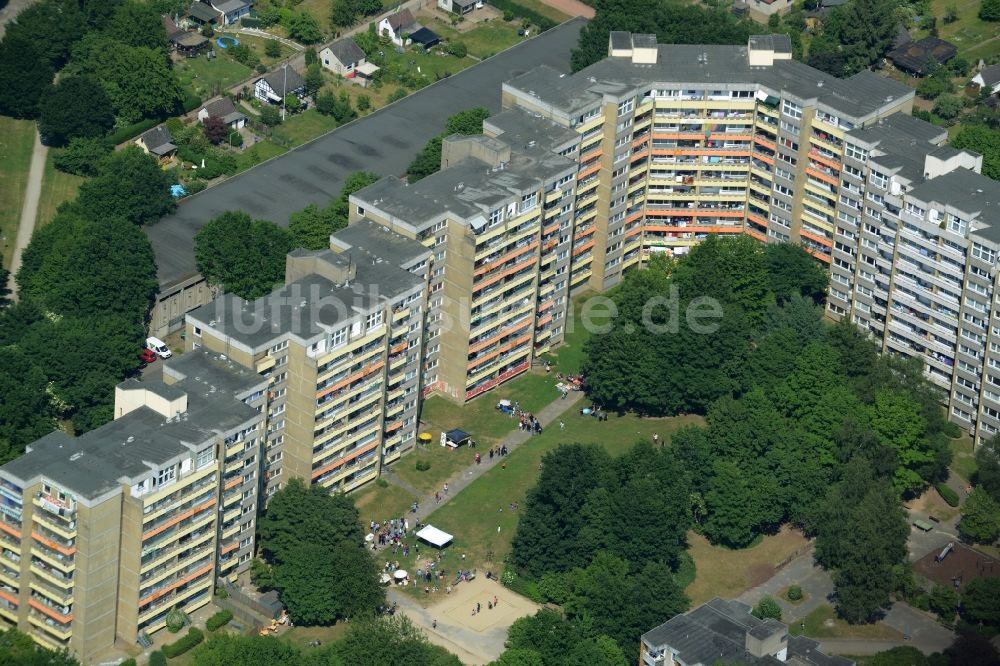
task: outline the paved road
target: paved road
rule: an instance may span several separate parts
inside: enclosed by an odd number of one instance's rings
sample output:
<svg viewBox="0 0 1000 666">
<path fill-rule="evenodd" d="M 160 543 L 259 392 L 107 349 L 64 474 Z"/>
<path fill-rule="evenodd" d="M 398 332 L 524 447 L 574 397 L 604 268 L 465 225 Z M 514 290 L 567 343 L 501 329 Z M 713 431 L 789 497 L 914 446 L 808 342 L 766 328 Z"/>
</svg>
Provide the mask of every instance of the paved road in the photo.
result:
<svg viewBox="0 0 1000 666">
<path fill-rule="evenodd" d="M 501 83 L 543 63 L 568 72 L 570 51 L 576 44 L 584 19 L 574 19 L 533 39 L 413 94 L 398 102 L 336 130 L 184 201 L 176 213 L 147 229 L 155 251 L 161 289 L 196 273 L 193 251 L 193 235 L 207 220 L 227 210 L 243 210 L 257 218 L 270 219 L 284 226 L 290 214 L 311 203 L 324 204 L 338 194 L 345 177 L 356 170 L 369 170 L 381 175 L 400 175 L 426 141 L 442 131 L 446 117 L 454 112 L 478 106 L 499 110 Z"/>
<path fill-rule="evenodd" d="M 16 240 L 10 268 L 10 276 L 8 282 L 8 289 L 12 300 L 17 300 L 15 276 L 20 267 L 23 251 L 30 241 L 34 228 L 48 148 L 41 143 L 39 134 L 36 128 L 33 149 Z"/>
</svg>

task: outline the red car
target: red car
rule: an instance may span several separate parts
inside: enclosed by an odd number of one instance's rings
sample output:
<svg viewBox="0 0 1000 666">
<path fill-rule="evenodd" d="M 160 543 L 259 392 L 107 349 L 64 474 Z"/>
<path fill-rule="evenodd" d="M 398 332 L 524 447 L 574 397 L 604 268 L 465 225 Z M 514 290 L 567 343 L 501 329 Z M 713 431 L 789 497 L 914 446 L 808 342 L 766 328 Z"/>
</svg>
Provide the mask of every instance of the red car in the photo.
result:
<svg viewBox="0 0 1000 666">
<path fill-rule="evenodd" d="M 144 367 L 150 363 L 155 362 L 157 358 L 156 353 L 149 349 L 143 349 L 139 355 L 141 366 Z"/>
</svg>

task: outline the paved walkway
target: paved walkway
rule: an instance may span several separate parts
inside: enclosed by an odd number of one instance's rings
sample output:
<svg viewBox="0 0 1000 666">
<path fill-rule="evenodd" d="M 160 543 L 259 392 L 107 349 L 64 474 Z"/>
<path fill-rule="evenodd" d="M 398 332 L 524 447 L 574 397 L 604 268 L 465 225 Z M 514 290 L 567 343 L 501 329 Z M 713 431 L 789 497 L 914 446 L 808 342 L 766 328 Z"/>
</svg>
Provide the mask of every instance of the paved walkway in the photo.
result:
<svg viewBox="0 0 1000 666">
<path fill-rule="evenodd" d="M 11 264 L 9 268 L 10 274 L 8 282 L 9 298 L 15 302 L 17 298 L 15 275 L 20 267 L 23 251 L 30 241 L 34 229 L 48 148 L 41 143 L 39 134 L 36 128 L 35 134 L 34 145 L 21 213 Z"/>
<path fill-rule="evenodd" d="M 424 494 L 392 473 L 392 466 L 383 469 L 383 477 L 386 481 L 403 489 L 417 497 L 418 509 L 416 513 L 407 513 L 409 520 L 419 519 L 423 525 L 434 510 L 446 503 L 459 492 L 488 470 L 502 462 L 504 458 L 499 456 L 490 461 L 486 450 L 479 465 L 473 463 L 458 475 L 446 480 L 449 486 L 449 492 L 442 495 L 440 502 L 435 502 L 434 493 Z M 544 428 L 558 422 L 559 417 L 585 399 L 584 393 L 579 391 L 569 393 L 568 398 L 555 400 L 534 414 Z M 517 430 L 499 442 L 496 446 L 507 446 L 509 453 L 533 436 L 525 431 Z"/>
<path fill-rule="evenodd" d="M 807 552 L 794 559 L 775 573 L 770 579 L 759 585 L 746 591 L 737 598 L 740 602 L 754 606 L 765 596 L 771 596 L 781 607 L 783 621 L 790 624 L 804 617 L 821 605 L 828 603 L 835 587 L 829 574 L 813 563 L 813 552 L 811 547 Z M 805 598 L 799 604 L 791 604 L 778 593 L 794 583 L 802 588 Z"/>
</svg>

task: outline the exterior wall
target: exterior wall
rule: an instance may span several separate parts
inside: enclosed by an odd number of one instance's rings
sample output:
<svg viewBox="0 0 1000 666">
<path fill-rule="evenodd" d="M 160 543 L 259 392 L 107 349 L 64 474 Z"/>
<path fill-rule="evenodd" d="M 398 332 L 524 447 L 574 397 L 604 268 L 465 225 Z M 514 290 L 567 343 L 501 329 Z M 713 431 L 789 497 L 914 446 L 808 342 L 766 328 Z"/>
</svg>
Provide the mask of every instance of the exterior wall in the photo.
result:
<svg viewBox="0 0 1000 666">
<path fill-rule="evenodd" d="M 213 291 L 202 276 L 196 274 L 188 279 L 169 288 L 163 289 L 158 293 L 150 315 L 149 334 L 157 337 L 164 338 L 170 333 L 183 328 L 183 320 L 186 313 L 202 305 L 208 304 L 214 297 Z"/>
</svg>

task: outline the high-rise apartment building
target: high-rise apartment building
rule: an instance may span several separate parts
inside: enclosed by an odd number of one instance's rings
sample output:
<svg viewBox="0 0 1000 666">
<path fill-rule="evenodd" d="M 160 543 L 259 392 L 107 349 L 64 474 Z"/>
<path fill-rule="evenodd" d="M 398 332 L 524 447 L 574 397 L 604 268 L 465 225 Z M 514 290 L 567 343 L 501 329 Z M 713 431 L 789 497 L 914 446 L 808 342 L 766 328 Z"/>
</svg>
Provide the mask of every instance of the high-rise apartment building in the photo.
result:
<svg viewBox="0 0 1000 666">
<path fill-rule="evenodd" d="M 110 648 L 117 637 L 129 643 L 164 626 L 166 613 L 173 607 L 191 611 L 210 601 L 216 582 L 246 568 L 252 551 L 257 504 L 256 465 L 264 416 L 260 411 L 267 379 L 241 369 L 222 357 L 202 351 L 179 358 L 165 371 L 164 382 L 126 381 L 115 390 L 115 421 L 74 439 L 58 430 L 30 445 L 24 455 L 0 467 L 0 618 L 26 632 L 47 648 L 68 648 L 87 663 Z M 223 486 L 221 478 L 233 478 Z"/>
</svg>

